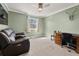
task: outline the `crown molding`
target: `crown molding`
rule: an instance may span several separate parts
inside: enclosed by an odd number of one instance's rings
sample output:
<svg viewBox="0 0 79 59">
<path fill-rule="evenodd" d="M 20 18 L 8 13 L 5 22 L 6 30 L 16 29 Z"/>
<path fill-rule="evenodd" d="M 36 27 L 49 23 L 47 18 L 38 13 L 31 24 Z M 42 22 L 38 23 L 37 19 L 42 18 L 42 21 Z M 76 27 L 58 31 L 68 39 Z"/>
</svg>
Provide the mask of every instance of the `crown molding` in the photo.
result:
<svg viewBox="0 0 79 59">
<path fill-rule="evenodd" d="M 55 14 L 63 11 L 68 9 L 79 5 L 79 3 L 77 3 L 75 4 L 70 6 L 62 9 L 55 12 L 51 12 L 53 13 L 46 15 L 48 16 L 35 16 L 37 17 L 41 17 L 45 18 Z M 8 8 L 8 6 L 6 5 L 8 4 L 5 4 L 7 7 L 6 7 L 8 11 L 15 12 L 26 15 L 30 15 L 30 14 L 20 11 L 14 9 Z M 36 15 L 31 15 L 34 16 Z"/>
<path fill-rule="evenodd" d="M 55 14 L 63 11 L 68 9 L 79 5 L 79 3 L 75 4 L 71 6 L 65 8 L 57 11 L 56 12 L 52 12 L 52 13 L 46 16 L 47 17 L 48 17 Z"/>
<path fill-rule="evenodd" d="M 10 12 L 14 12 L 26 15 L 31 16 L 37 17 L 40 18 L 45 18 L 45 16 L 38 16 L 29 14 L 25 12 L 20 11 L 13 9 L 9 9 Z"/>
<path fill-rule="evenodd" d="M 24 12 L 13 9 L 9 8 L 9 11 L 12 12 L 21 13 L 19 14 L 24 14 L 24 15 L 28 13 L 24 13 Z"/>
</svg>

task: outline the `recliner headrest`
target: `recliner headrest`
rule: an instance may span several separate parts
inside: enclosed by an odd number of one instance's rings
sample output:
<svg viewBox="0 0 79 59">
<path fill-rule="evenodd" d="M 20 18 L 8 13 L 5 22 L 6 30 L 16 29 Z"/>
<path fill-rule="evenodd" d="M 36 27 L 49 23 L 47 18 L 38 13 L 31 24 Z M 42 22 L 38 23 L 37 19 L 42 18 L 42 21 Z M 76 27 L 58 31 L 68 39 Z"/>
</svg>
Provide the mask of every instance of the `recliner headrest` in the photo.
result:
<svg viewBox="0 0 79 59">
<path fill-rule="evenodd" d="M 9 36 L 13 33 L 15 33 L 12 29 L 8 28 L 5 29 L 0 32 L 3 32 L 7 35 Z"/>
<path fill-rule="evenodd" d="M 8 28 L 5 29 L 0 32 L 6 33 L 5 34 L 9 37 L 10 43 L 12 42 L 15 42 L 15 35 L 16 35 L 14 31 L 12 29 Z"/>
</svg>

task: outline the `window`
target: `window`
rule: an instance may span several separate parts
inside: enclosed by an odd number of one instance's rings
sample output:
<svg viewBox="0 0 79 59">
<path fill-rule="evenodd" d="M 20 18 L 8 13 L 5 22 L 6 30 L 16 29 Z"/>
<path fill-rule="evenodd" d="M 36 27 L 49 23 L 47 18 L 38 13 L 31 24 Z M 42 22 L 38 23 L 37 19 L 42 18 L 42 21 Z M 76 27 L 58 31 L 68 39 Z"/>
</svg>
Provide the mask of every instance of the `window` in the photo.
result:
<svg viewBox="0 0 79 59">
<path fill-rule="evenodd" d="M 37 32 L 38 28 L 38 18 L 33 17 L 29 16 L 28 19 L 28 32 L 33 32 L 31 31 Z"/>
</svg>

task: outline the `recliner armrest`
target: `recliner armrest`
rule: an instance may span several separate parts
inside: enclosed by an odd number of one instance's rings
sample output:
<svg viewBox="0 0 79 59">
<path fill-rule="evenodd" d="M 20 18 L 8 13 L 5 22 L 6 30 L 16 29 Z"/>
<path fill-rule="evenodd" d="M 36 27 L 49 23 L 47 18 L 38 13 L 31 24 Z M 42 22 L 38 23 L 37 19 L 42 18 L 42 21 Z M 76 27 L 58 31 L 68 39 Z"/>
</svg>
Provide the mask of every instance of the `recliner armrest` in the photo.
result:
<svg viewBox="0 0 79 59">
<path fill-rule="evenodd" d="M 25 35 L 24 32 L 20 32 L 22 33 L 16 33 L 16 35 Z"/>
<path fill-rule="evenodd" d="M 14 42 L 10 44 L 18 44 L 24 41 L 30 40 L 28 39 L 19 39 Z"/>
<path fill-rule="evenodd" d="M 16 40 L 22 38 L 27 37 L 24 35 L 16 35 L 15 38 Z"/>
</svg>

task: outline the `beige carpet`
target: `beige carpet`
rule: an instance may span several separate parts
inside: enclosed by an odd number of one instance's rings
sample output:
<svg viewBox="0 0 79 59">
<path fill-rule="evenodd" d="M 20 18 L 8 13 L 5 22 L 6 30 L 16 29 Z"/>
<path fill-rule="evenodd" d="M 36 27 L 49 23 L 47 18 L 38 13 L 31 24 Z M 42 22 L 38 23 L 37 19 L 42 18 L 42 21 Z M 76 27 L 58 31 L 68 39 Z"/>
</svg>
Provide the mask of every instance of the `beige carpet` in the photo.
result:
<svg viewBox="0 0 79 59">
<path fill-rule="evenodd" d="M 30 44 L 31 44 L 29 53 L 22 54 L 21 56 L 79 56 L 79 53 L 78 55 L 75 51 L 71 50 L 71 52 L 68 52 L 68 49 L 65 47 L 61 48 L 61 46 L 55 44 L 54 41 L 52 41 L 46 38 L 38 38 L 34 39 L 30 39 Z"/>
</svg>

